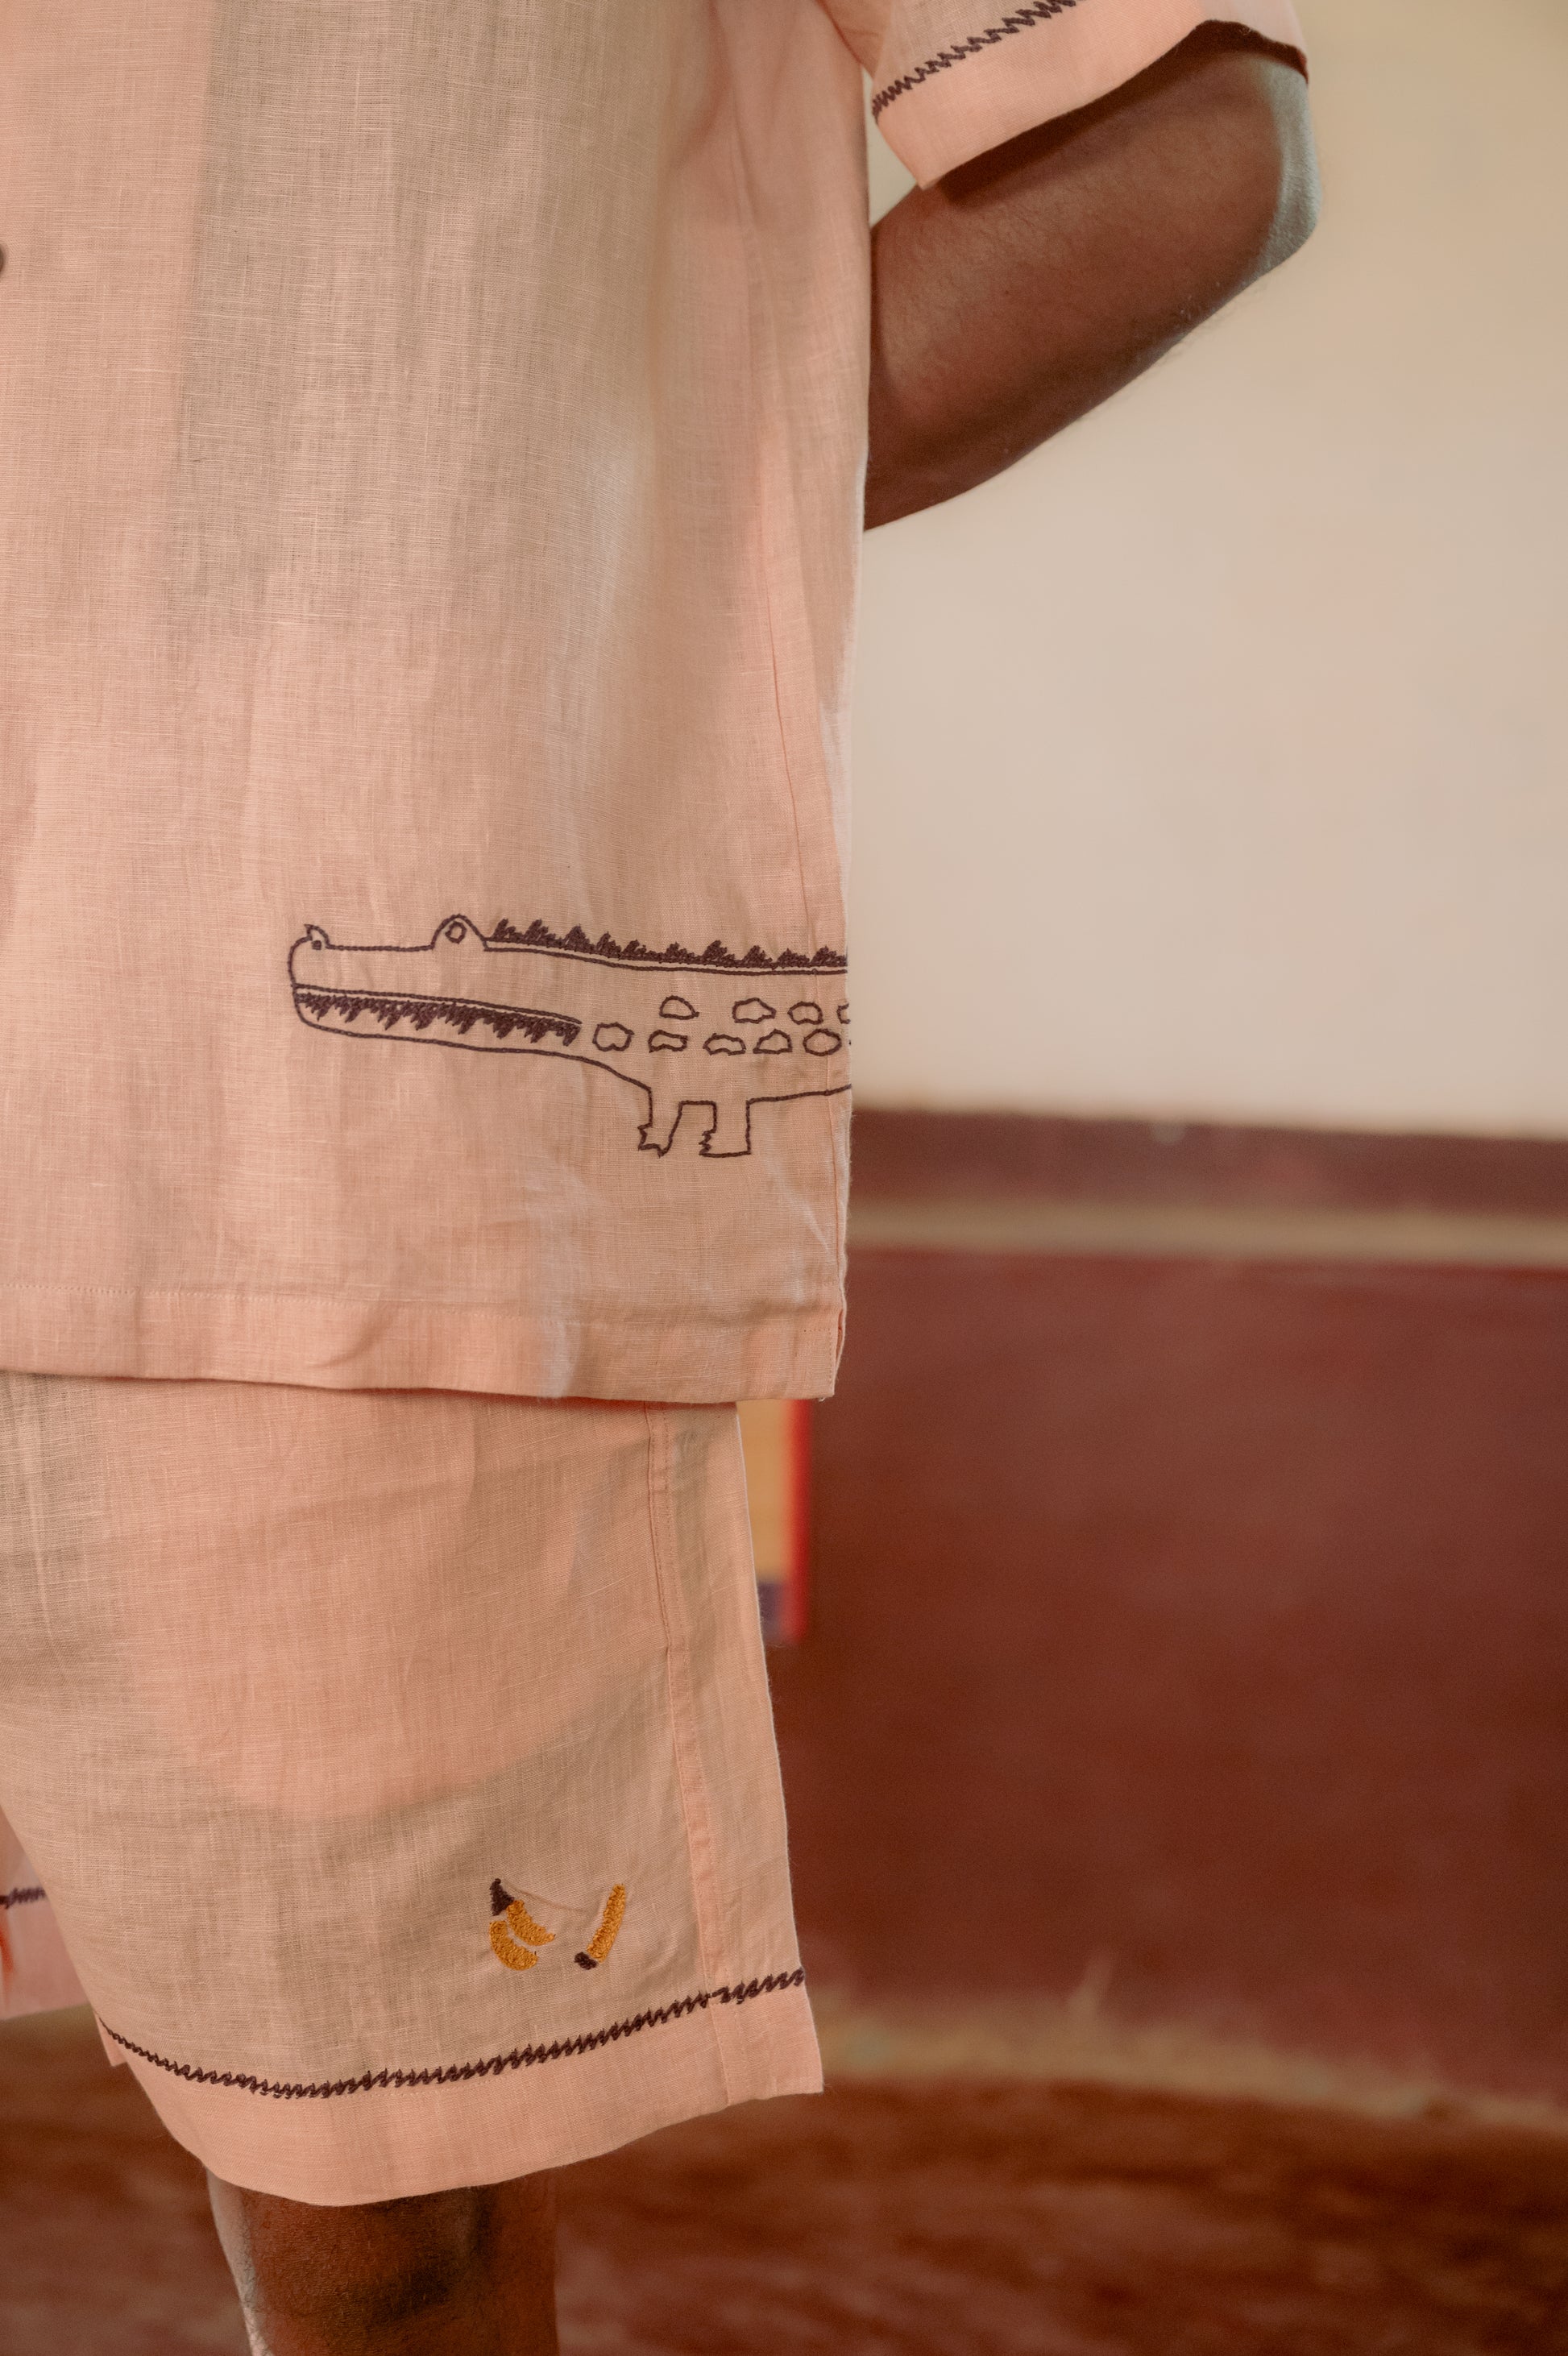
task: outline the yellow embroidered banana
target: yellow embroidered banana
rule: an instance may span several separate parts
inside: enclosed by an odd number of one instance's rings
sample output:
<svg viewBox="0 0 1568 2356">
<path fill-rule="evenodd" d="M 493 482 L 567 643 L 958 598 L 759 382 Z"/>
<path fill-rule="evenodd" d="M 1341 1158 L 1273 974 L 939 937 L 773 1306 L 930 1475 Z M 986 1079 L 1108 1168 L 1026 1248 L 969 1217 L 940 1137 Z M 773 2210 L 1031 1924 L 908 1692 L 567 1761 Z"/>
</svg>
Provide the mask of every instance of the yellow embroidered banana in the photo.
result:
<svg viewBox="0 0 1568 2356">
<path fill-rule="evenodd" d="M 513 1900 L 508 1907 L 505 1919 L 517 1938 L 535 1947 L 553 1943 L 556 1933 L 534 1922 L 521 1900 Z"/>
<path fill-rule="evenodd" d="M 530 1948 L 519 1944 L 510 1937 L 505 1918 L 493 1921 L 489 1926 L 489 1941 L 497 1959 L 509 1969 L 521 1972 L 533 1967 L 539 1962 L 538 1954 Z"/>
<path fill-rule="evenodd" d="M 553 1942 L 555 1933 L 534 1920 L 521 1899 L 513 1899 L 498 1879 L 491 1886 L 492 1921 L 489 1932 L 493 1953 L 507 1968 L 520 1972 L 532 1968 L 540 1959 L 532 1950 Z"/>
<path fill-rule="evenodd" d="M 557 1934 L 533 1918 L 524 1900 L 515 1897 L 498 1879 L 491 1883 L 491 1919 L 489 1935 L 493 1954 L 503 1966 L 517 1973 L 530 1970 L 541 1960 L 537 1949 L 553 1943 Z M 593 1970 L 607 1959 L 621 1931 L 627 1909 L 628 1887 L 617 1883 L 608 1893 L 594 1935 L 574 1959 L 583 1969 Z"/>
<path fill-rule="evenodd" d="M 627 1904 L 627 1890 L 625 1885 L 617 1885 L 612 1890 L 606 1902 L 598 1927 L 585 1949 L 575 1958 L 583 1968 L 593 1969 L 607 1960 L 617 1940 L 624 1920 Z"/>
</svg>

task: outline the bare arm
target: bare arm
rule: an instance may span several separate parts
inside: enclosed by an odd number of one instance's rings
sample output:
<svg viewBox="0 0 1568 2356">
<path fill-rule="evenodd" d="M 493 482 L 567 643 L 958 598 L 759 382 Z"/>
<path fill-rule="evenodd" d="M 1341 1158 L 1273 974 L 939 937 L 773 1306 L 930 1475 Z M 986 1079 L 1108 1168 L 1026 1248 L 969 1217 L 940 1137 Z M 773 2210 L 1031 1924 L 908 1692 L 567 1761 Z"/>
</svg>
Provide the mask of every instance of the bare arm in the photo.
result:
<svg viewBox="0 0 1568 2356">
<path fill-rule="evenodd" d="M 1294 67 L 1221 27 L 1208 27 L 1106 100 L 1016 138 L 908 196 L 879 221 L 873 234 L 873 332 L 865 522 L 868 529 L 947 499 L 998 473 L 1146 369 L 1185 334 L 1301 244 L 1316 220 L 1316 176 L 1304 79 Z"/>
</svg>

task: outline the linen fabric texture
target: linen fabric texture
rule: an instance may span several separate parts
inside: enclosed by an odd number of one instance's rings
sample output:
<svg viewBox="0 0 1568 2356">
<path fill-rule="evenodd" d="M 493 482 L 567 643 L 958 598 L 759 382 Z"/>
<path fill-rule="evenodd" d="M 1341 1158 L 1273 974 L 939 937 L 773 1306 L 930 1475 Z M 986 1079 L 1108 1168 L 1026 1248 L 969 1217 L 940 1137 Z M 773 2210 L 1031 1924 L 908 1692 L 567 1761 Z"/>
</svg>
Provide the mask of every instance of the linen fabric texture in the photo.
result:
<svg viewBox="0 0 1568 2356">
<path fill-rule="evenodd" d="M 865 445 L 870 266 L 861 66 L 873 73 L 880 126 L 921 181 L 1117 83 L 1210 16 L 1296 40 L 1283 0 L 12 0 L 0 17 L 0 1065 L 10 1183 L 0 1237 L 0 1365 L 39 1372 L 692 1402 L 826 1393 L 840 1351 L 850 1034 L 844 899 L 848 715 Z"/>
<path fill-rule="evenodd" d="M 0 1398 L 0 2014 L 91 1999 L 112 2057 L 127 2061 L 171 2132 L 227 2180 L 315 2203 L 362 2202 L 499 2179 L 586 2157 L 665 2124 L 758 2095 L 817 2090 L 822 2074 L 796 1942 L 736 1412 L 726 1408 L 525 1401 L 505 1397 L 5 1374 Z"/>
</svg>

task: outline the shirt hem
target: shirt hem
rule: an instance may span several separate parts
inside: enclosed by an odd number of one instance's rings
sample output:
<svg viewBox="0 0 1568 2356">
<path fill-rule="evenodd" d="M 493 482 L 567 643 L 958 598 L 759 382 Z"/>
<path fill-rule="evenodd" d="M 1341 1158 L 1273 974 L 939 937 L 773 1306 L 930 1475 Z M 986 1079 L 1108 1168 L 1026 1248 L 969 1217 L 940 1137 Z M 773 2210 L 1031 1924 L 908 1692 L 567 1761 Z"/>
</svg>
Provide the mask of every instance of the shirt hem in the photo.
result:
<svg viewBox="0 0 1568 2356">
<path fill-rule="evenodd" d="M 703 1404 L 767 1398 L 825 1398 L 834 1388 L 841 1340 L 841 1306 L 757 1322 L 610 1319 L 558 1321 L 494 1307 L 347 1300 L 340 1297 L 37 1286 L 0 1289 L 0 1365 L 12 1371 L 86 1376 L 253 1382 L 342 1390 L 422 1389 L 516 1396 Z"/>
</svg>

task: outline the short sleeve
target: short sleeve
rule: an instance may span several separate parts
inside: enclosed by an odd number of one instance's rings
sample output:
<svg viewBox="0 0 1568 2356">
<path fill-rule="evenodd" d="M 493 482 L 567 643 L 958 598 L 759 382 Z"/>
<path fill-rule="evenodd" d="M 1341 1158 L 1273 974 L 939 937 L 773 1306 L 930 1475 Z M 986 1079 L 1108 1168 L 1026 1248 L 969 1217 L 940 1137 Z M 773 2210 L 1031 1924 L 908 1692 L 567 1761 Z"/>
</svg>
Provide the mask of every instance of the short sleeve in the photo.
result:
<svg viewBox="0 0 1568 2356">
<path fill-rule="evenodd" d="M 1205 22 L 1233 23 L 1292 51 L 1305 66 L 1304 37 L 1291 0 L 838 0 L 822 3 L 871 78 L 873 112 L 885 137 L 921 186 L 929 186 L 956 166 L 1034 126 L 1101 98 L 1155 62 Z"/>
</svg>

